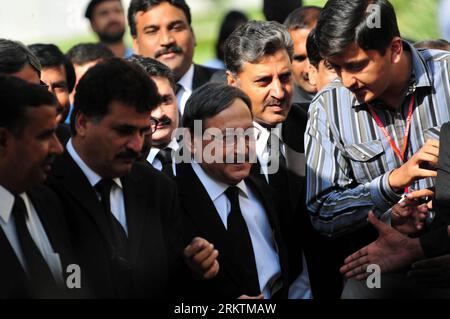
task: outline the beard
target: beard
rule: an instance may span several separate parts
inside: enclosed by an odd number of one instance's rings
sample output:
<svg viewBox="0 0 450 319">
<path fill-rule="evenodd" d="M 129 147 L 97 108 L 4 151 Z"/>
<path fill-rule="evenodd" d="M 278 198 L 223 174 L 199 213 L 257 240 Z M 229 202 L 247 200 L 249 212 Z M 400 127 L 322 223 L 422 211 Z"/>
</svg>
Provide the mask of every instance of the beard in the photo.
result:
<svg viewBox="0 0 450 319">
<path fill-rule="evenodd" d="M 125 29 L 123 29 L 123 30 L 112 33 L 110 32 L 99 32 L 97 33 L 99 38 L 101 42 L 109 44 L 113 44 L 116 43 L 121 42 L 125 33 Z"/>
</svg>

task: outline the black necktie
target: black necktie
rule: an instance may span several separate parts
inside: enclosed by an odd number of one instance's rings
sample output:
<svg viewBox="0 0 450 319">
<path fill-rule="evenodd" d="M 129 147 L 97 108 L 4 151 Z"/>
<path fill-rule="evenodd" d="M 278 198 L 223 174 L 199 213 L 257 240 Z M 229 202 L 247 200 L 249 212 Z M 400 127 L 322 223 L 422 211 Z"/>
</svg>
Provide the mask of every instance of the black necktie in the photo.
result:
<svg viewBox="0 0 450 319">
<path fill-rule="evenodd" d="M 14 220 L 19 241 L 28 271 L 29 276 L 32 284 L 32 289 L 36 292 L 40 294 L 40 292 L 44 293 L 57 286 L 56 284 L 49 267 L 47 263 L 33 239 L 26 224 L 28 217 L 27 209 L 23 200 L 19 195 L 16 195 L 12 211 L 12 215 L 14 216 Z"/>
<path fill-rule="evenodd" d="M 97 183 L 95 187 L 101 196 L 101 203 L 103 207 L 107 223 L 109 224 L 113 245 L 112 249 L 113 251 L 111 260 L 116 293 L 121 298 L 129 298 L 131 295 L 133 285 L 132 280 L 131 268 L 129 260 L 129 252 L 127 235 L 123 227 L 113 214 L 112 214 L 110 206 L 110 194 L 114 182 L 110 179 L 103 179 Z"/>
<path fill-rule="evenodd" d="M 253 248 L 250 235 L 245 221 L 242 215 L 239 203 L 239 189 L 235 186 L 230 186 L 225 192 L 225 193 L 231 204 L 231 209 L 227 219 L 227 232 L 231 246 L 235 259 L 235 265 L 238 277 L 242 280 L 242 294 L 246 294 L 252 296 L 256 296 L 261 293 Z"/>
<path fill-rule="evenodd" d="M 181 90 L 182 88 L 183 90 L 183 86 L 181 84 L 177 83 L 176 82 L 176 86 L 175 95 L 179 95 L 178 94 Z"/>
<path fill-rule="evenodd" d="M 169 148 L 163 148 L 157 153 L 156 158 L 161 161 L 162 167 L 162 172 L 169 176 L 173 178 L 174 176 L 172 165 L 172 154 L 171 156 L 172 150 Z"/>
<path fill-rule="evenodd" d="M 120 259 L 128 260 L 128 243 L 127 236 L 123 227 L 113 214 L 112 215 L 110 204 L 110 195 L 112 187 L 114 182 L 110 179 L 103 179 L 97 183 L 95 187 L 99 193 L 101 198 L 101 203 L 103 207 L 107 222 L 110 228 L 113 242 L 115 247 L 115 255 Z"/>
<path fill-rule="evenodd" d="M 268 174 L 269 180 L 269 184 L 276 189 L 278 189 L 287 183 L 287 179 L 286 168 L 287 170 L 286 160 L 282 152 L 282 143 L 278 137 L 278 136 L 271 132 L 267 143 L 269 159 L 268 166 L 269 168 L 273 164 L 275 168 L 277 168 L 275 172 Z M 276 165 L 278 162 L 278 168 Z"/>
</svg>

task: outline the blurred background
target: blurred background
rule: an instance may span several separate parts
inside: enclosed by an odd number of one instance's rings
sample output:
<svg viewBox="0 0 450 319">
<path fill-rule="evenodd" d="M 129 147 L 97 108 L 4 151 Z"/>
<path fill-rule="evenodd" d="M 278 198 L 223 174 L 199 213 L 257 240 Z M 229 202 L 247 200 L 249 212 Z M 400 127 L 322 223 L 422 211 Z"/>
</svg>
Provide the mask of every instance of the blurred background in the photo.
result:
<svg viewBox="0 0 450 319">
<path fill-rule="evenodd" d="M 3 0 L 1 5 L 0 18 L 0 37 L 21 41 L 26 44 L 39 43 L 55 43 L 65 52 L 75 44 L 82 42 L 97 41 L 89 27 L 88 21 L 84 17 L 84 13 L 88 0 L 35 0 L 7 1 Z M 197 40 L 197 46 L 194 60 L 200 64 L 214 56 L 214 46 L 222 18 L 230 9 L 237 9 L 243 11 L 252 19 L 263 19 L 262 9 L 263 5 L 263 0 L 187 0 L 192 12 L 194 30 Z M 390 0 L 396 10 L 402 36 L 412 40 L 417 41 L 442 37 L 439 30 L 437 15 L 439 0 Z M 326 0 L 303 0 L 303 5 L 314 5 L 323 6 Z M 129 0 L 122 0 L 125 9 L 128 8 Z M 127 31 L 127 43 L 131 44 L 131 40 Z M 279 5 L 283 5 L 283 0 L 278 0 Z M 450 18 L 450 11 L 445 14 Z"/>
</svg>

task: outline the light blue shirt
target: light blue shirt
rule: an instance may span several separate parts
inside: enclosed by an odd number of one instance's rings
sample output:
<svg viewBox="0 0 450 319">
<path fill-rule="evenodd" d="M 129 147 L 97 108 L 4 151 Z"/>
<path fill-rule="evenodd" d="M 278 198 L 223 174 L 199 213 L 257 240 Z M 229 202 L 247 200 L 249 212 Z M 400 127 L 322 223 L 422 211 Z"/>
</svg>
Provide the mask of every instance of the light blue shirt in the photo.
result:
<svg viewBox="0 0 450 319">
<path fill-rule="evenodd" d="M 122 184 L 120 178 L 116 178 L 112 180 L 114 183 L 110 195 L 110 202 L 111 212 L 115 218 L 119 221 L 122 226 L 127 234 L 128 234 L 124 200 Z M 91 186 L 95 189 L 96 184 L 103 178 L 95 172 L 83 161 L 74 148 L 72 142 L 72 138 L 68 142 L 66 147 L 69 154 L 82 171 L 87 178 Z M 100 194 L 97 192 L 98 199 L 101 200 Z"/>
<path fill-rule="evenodd" d="M 49 240 L 44 228 L 34 207 L 27 195 L 24 193 L 20 195 L 24 201 L 27 211 L 28 217 L 26 221 L 26 224 L 32 238 L 47 264 L 56 282 L 61 283 L 63 282 L 62 267 L 59 254 L 54 251 Z M 28 272 L 27 266 L 25 260 L 19 241 L 14 221 L 14 216 L 12 216 L 12 210 L 14 203 L 14 195 L 0 185 L 0 225 L 4 233 L 17 257 L 25 272 Z"/>
<path fill-rule="evenodd" d="M 162 170 L 162 164 L 160 160 L 155 156 L 160 152 L 160 148 L 152 147 L 147 158 L 147 161 L 156 169 L 160 171 Z M 176 167 L 175 152 L 177 152 L 180 147 L 176 139 L 172 139 L 170 143 L 166 146 L 169 148 L 173 150 L 172 155 L 172 170 L 175 177 L 176 175 Z"/>
<path fill-rule="evenodd" d="M 281 268 L 276 244 L 273 235 L 272 229 L 263 206 L 243 180 L 236 185 L 239 189 L 239 202 L 242 214 L 247 226 L 250 235 L 254 253 L 260 288 L 265 298 L 268 298 L 280 288 L 278 279 L 281 274 Z M 208 175 L 197 162 L 192 161 L 191 166 L 203 185 L 212 201 L 223 224 L 227 229 L 227 219 L 231 209 L 231 205 L 225 193 L 230 185 L 217 181 Z"/>
</svg>

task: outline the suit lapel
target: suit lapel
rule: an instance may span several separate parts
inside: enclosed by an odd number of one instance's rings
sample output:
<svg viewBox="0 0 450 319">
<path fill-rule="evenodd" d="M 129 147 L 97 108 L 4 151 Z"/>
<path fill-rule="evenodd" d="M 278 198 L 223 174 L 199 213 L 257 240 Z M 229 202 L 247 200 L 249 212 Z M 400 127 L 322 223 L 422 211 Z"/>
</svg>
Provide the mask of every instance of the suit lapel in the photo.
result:
<svg viewBox="0 0 450 319">
<path fill-rule="evenodd" d="M 180 201 L 181 206 L 184 210 L 192 219 L 194 223 L 200 231 L 199 235 L 203 236 L 217 248 L 219 252 L 219 259 L 221 263 L 221 268 L 228 273 L 238 287 L 242 286 L 237 276 L 230 270 L 234 269 L 233 263 L 234 259 L 228 242 L 226 229 L 222 222 L 216 209 L 203 185 L 193 170 L 190 164 L 182 164 L 177 166 L 177 171 Z"/>
<path fill-rule="evenodd" d="M 128 236 L 131 261 L 136 260 L 139 252 L 142 237 L 142 233 L 145 221 L 148 215 L 147 213 L 149 208 L 144 205 L 143 201 L 149 197 L 144 194 L 145 191 L 136 186 L 139 185 L 139 177 L 134 175 L 132 171 L 132 173 L 122 178 L 121 179 L 123 187 L 126 219 L 128 227 Z M 154 223 L 150 223 L 152 226 Z"/>
<path fill-rule="evenodd" d="M 280 261 L 280 265 L 282 269 L 282 274 L 287 274 L 287 265 L 286 256 L 282 248 L 283 242 L 278 214 L 274 205 L 274 197 L 269 195 L 274 192 L 269 185 L 255 176 L 250 175 L 245 181 L 251 188 L 254 193 L 262 203 L 267 216 L 271 227 L 276 249 L 279 256 Z"/>
<path fill-rule="evenodd" d="M 58 236 L 54 233 L 58 226 L 54 224 L 50 217 L 51 217 L 51 213 L 48 211 L 51 209 L 45 201 L 45 199 L 38 194 L 36 188 L 27 192 L 27 196 L 28 195 L 43 226 L 52 248 L 59 254 L 61 250 L 61 244 L 58 240 Z M 60 213 L 59 211 L 55 213 Z"/>
<path fill-rule="evenodd" d="M 85 211 L 89 214 L 97 226 L 106 241 L 112 246 L 110 228 L 107 219 L 104 215 L 103 209 L 92 186 L 90 184 L 87 178 L 66 150 L 55 162 L 53 166 L 53 175 L 60 185 L 74 198 L 74 202 L 83 207 Z"/>
</svg>

